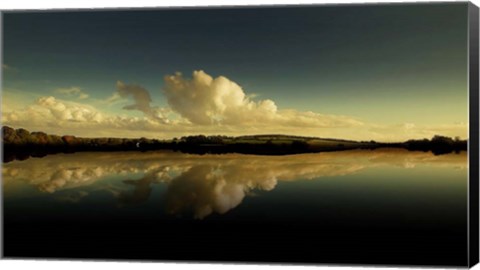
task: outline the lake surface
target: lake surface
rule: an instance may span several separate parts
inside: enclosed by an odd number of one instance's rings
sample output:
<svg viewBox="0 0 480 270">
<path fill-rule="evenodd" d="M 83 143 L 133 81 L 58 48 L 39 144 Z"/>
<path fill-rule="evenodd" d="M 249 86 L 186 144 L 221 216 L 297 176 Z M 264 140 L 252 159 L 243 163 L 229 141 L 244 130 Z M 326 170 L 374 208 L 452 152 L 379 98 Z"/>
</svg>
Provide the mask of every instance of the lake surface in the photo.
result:
<svg viewBox="0 0 480 270">
<path fill-rule="evenodd" d="M 5 257 L 36 257 L 118 259 L 286 262 L 308 262 L 342 264 L 467 265 L 467 197 L 468 165 L 466 153 L 441 155 L 397 149 L 377 150 L 362 150 L 281 156 L 260 156 L 235 154 L 215 155 L 192 155 L 173 152 L 124 152 L 57 154 L 3 164 L 4 252 Z"/>
</svg>

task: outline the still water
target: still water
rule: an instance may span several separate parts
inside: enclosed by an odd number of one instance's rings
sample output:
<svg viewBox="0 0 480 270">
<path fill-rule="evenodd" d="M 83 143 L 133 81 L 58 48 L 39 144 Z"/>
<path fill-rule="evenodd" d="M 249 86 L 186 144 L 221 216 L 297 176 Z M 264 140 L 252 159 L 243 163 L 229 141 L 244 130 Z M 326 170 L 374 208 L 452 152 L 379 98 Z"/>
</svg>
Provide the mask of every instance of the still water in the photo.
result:
<svg viewBox="0 0 480 270">
<path fill-rule="evenodd" d="M 467 153 L 440 155 L 394 149 L 362 150 L 280 156 L 260 156 L 235 154 L 215 155 L 192 155 L 174 152 L 129 152 L 60 154 L 3 164 L 4 226 L 4 252 L 6 257 L 45 257 L 117 259 L 237 261 L 310 262 L 345 264 L 404 264 L 465 265 L 467 258 Z"/>
</svg>

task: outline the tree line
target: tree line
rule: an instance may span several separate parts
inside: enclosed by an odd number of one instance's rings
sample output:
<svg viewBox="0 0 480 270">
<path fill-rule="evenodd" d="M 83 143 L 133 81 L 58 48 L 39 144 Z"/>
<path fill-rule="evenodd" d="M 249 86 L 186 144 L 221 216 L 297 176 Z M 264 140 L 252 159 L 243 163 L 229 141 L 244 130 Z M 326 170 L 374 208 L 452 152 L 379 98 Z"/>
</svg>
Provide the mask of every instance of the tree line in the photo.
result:
<svg viewBox="0 0 480 270">
<path fill-rule="evenodd" d="M 2 141 L 4 149 L 3 161 L 7 162 L 16 159 L 22 160 L 31 156 L 38 157 L 60 152 L 69 153 L 81 151 L 144 151 L 166 149 L 188 153 L 203 154 L 212 153 L 216 154 L 229 153 L 259 154 L 266 155 L 276 155 L 308 153 L 327 151 L 337 151 L 355 149 L 402 148 L 414 151 L 430 151 L 436 155 L 464 151 L 468 148 L 468 140 L 462 140 L 458 137 L 454 138 L 439 135 L 435 135 L 432 139 L 410 140 L 396 143 L 384 143 L 372 141 L 362 141 L 345 145 L 346 140 L 338 140 L 328 139 L 339 142 L 338 144 L 312 145 L 308 142 L 313 138 L 296 136 L 278 135 L 279 140 L 275 140 L 275 135 L 244 136 L 236 137 L 217 135 L 208 136 L 204 135 L 185 136 L 168 140 L 164 140 L 141 138 L 83 138 L 70 135 L 59 136 L 40 132 L 31 132 L 22 128 L 16 129 L 6 126 L 2 126 Z M 286 142 L 285 138 L 292 138 Z"/>
</svg>

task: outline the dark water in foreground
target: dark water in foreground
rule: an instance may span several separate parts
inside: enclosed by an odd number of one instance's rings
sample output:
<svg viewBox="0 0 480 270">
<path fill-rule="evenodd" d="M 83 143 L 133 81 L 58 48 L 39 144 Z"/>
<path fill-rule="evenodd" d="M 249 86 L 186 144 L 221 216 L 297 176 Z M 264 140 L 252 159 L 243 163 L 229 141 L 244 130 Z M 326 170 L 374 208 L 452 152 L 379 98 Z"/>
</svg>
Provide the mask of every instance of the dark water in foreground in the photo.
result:
<svg viewBox="0 0 480 270">
<path fill-rule="evenodd" d="M 4 256 L 9 257 L 37 257 L 117 259 L 237 261 L 278 262 L 309 262 L 342 264 L 467 265 L 467 153 L 434 156 L 430 153 L 383 149 L 374 151 L 364 150 L 283 156 L 219 155 L 190 155 L 170 152 L 124 153 L 82 153 L 54 155 L 3 164 L 4 218 Z"/>
</svg>

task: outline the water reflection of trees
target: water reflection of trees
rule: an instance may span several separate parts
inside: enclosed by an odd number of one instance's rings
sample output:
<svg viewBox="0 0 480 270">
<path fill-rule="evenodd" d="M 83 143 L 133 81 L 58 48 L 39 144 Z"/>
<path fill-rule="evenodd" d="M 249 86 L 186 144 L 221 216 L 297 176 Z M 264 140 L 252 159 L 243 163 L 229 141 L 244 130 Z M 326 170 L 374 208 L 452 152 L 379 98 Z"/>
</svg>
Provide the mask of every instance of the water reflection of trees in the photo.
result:
<svg viewBox="0 0 480 270">
<path fill-rule="evenodd" d="M 213 213 L 223 214 L 238 206 L 250 194 L 256 191 L 269 191 L 274 189 L 279 182 L 285 181 L 310 180 L 330 176 L 350 175 L 369 168 L 384 166 L 395 166 L 410 169 L 420 164 L 431 166 L 452 166 L 465 169 L 467 162 L 466 154 L 455 154 L 436 156 L 429 153 L 386 149 L 373 151 L 365 150 L 284 156 L 210 155 L 201 156 L 167 152 L 131 153 L 83 153 L 55 155 L 37 159 L 31 159 L 4 164 L 3 173 L 6 193 L 9 186 L 18 182 L 25 182 L 42 192 L 53 193 L 61 192 L 63 201 L 77 202 L 87 198 L 89 193 L 97 191 L 105 191 L 113 195 L 121 206 L 144 203 L 148 201 L 156 184 L 166 184 L 166 211 L 171 214 L 193 213 L 193 217 L 201 219 Z"/>
</svg>

